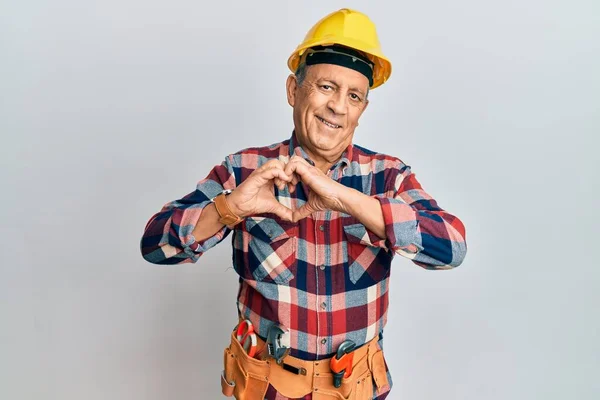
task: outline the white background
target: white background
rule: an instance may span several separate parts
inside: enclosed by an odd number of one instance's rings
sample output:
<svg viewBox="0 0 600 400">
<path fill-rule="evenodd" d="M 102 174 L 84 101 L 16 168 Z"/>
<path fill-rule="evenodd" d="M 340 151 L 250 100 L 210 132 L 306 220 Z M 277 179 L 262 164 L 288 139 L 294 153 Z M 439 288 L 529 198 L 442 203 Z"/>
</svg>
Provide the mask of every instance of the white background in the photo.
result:
<svg viewBox="0 0 600 400">
<path fill-rule="evenodd" d="M 394 64 L 390 81 L 370 94 L 371 103 L 354 137 L 357 144 L 402 158 L 441 207 L 458 216 L 466 224 L 468 251 L 464 264 L 452 271 L 427 271 L 398 256 L 392 266 L 390 319 L 385 331 L 386 356 L 396 385 L 389 399 L 599 399 L 599 233 L 600 33 L 600 4 L 596 1 L 333 1 L 115 1 L 0 1 L 0 175 L 2 186 L 0 201 L 0 399 L 178 399 L 220 399 L 219 379 L 223 350 L 236 317 L 237 278 L 231 267 L 230 237 L 194 264 L 166 267 L 144 262 L 138 246 L 145 224 L 165 203 L 183 196 L 228 154 L 249 146 L 267 145 L 288 138 L 294 125 L 285 97 L 286 59 L 312 25 L 327 13 L 348 5 L 363 11 L 376 23 L 384 51 Z"/>
</svg>

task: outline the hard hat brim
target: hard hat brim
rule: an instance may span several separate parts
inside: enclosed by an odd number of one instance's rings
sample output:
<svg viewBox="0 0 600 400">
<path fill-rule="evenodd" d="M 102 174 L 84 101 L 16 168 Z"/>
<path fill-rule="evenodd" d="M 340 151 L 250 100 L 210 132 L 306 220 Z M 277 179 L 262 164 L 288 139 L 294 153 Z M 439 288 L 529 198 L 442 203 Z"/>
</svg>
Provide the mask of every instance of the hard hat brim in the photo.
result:
<svg viewBox="0 0 600 400">
<path fill-rule="evenodd" d="M 387 81 L 391 74 L 391 62 L 376 49 L 369 48 L 366 43 L 350 38 L 338 38 L 334 42 L 321 39 L 304 42 L 299 46 L 295 50 L 288 59 L 288 66 L 291 72 L 295 73 L 299 65 L 300 59 L 303 53 L 309 48 L 320 45 L 324 46 L 337 44 L 349 47 L 367 54 L 370 60 L 374 62 L 373 81 L 373 85 L 369 88 L 373 89 L 381 85 Z"/>
</svg>

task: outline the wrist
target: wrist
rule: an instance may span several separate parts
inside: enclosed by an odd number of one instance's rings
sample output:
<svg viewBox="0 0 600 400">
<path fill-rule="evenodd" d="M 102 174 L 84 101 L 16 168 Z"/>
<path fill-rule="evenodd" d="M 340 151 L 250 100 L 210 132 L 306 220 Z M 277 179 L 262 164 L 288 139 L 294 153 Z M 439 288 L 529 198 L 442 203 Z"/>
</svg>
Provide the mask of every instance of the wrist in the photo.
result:
<svg viewBox="0 0 600 400">
<path fill-rule="evenodd" d="M 223 192 L 210 200 L 214 204 L 219 217 L 218 222 L 231 228 L 243 221 L 243 218 L 236 214 L 236 211 L 231 208 L 229 204 L 228 198 L 231 194 L 232 190 L 228 189 L 223 191 Z"/>
<path fill-rule="evenodd" d="M 241 211 L 237 206 L 238 202 L 238 195 L 237 197 L 236 192 L 235 189 L 232 193 L 226 196 L 227 203 L 231 211 L 237 216 L 241 218 L 245 218 L 246 214 Z"/>
<path fill-rule="evenodd" d="M 339 207 L 337 211 L 348 214 L 353 215 L 354 211 L 354 205 L 357 203 L 356 196 L 360 194 L 359 192 L 352 188 L 341 185 L 342 187 L 340 191 L 340 195 L 338 199 Z"/>
</svg>

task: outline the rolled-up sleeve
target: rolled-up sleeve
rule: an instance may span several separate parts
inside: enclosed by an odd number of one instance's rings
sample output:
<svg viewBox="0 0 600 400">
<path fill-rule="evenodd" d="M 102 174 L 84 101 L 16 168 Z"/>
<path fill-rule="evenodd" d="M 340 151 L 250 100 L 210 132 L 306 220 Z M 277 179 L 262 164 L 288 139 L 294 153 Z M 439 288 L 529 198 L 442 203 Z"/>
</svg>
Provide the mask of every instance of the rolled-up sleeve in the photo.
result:
<svg viewBox="0 0 600 400">
<path fill-rule="evenodd" d="M 410 166 L 400 163 L 391 177 L 394 181 L 394 187 L 393 196 L 385 197 L 377 197 L 381 204 L 385 226 L 388 246 L 398 254 L 410 259 L 416 264 L 427 269 L 449 269 L 460 265 L 465 258 L 467 249 L 465 227 L 460 219 L 439 207 L 436 200 L 426 192 L 418 181 Z"/>
<path fill-rule="evenodd" d="M 196 262 L 202 254 L 223 240 L 232 231 L 225 226 L 213 235 L 199 241 L 193 236 L 193 231 L 205 207 L 211 203 L 211 199 L 226 189 L 234 189 L 236 185 L 233 161 L 234 157 L 230 154 L 221 165 L 215 166 L 205 178 L 197 183 L 195 190 L 182 198 L 165 204 L 160 211 L 152 216 L 146 225 L 140 244 L 141 253 L 144 259 L 155 264 L 175 264 Z"/>
</svg>

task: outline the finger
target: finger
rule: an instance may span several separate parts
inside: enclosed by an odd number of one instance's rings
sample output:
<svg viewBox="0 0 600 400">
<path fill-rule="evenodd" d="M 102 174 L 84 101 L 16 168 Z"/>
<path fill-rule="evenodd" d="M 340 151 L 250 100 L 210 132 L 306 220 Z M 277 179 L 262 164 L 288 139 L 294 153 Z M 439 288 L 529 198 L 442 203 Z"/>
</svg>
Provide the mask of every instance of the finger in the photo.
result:
<svg viewBox="0 0 600 400">
<path fill-rule="evenodd" d="M 275 214 L 284 220 L 289 221 L 293 221 L 293 214 L 292 210 L 285 206 L 279 203 L 278 203 L 272 211 Z"/>
<path fill-rule="evenodd" d="M 297 179 L 301 179 L 303 175 L 304 175 L 308 172 L 308 168 L 309 166 L 298 161 L 294 162 L 291 162 L 286 165 L 284 169 L 284 171 L 286 174 L 291 176 L 295 174 L 297 175 Z"/>
<path fill-rule="evenodd" d="M 305 204 L 305 205 L 293 211 L 292 216 L 292 222 L 297 222 L 311 215 L 313 212 L 310 207 Z"/>
<path fill-rule="evenodd" d="M 268 161 L 261 167 L 267 168 L 276 167 L 281 167 L 283 170 L 283 168 L 285 165 L 283 162 L 278 159 L 272 159 Z"/>
<path fill-rule="evenodd" d="M 293 185 L 297 185 L 300 181 L 298 175 L 294 173 L 292 174 L 291 175 L 291 182 Z"/>
<path fill-rule="evenodd" d="M 283 170 L 285 165 L 280 161 L 276 159 L 274 159 L 268 161 L 260 167 L 255 170 L 256 173 L 261 174 L 270 169 L 275 168 Z"/>
<path fill-rule="evenodd" d="M 272 167 L 265 170 L 261 172 L 259 176 L 265 180 L 265 181 L 274 180 L 275 178 L 279 178 L 281 180 L 286 182 L 290 182 L 291 181 L 291 177 L 284 172 L 283 170 L 276 167 Z"/>
<path fill-rule="evenodd" d="M 310 165 L 307 160 L 302 157 L 297 155 L 293 155 L 290 159 L 289 162 L 298 162 L 306 165 Z"/>
<path fill-rule="evenodd" d="M 277 186 L 280 191 L 284 190 L 284 189 L 287 184 L 288 183 L 279 178 L 275 178 L 273 182 Z"/>
<path fill-rule="evenodd" d="M 285 185 L 287 184 L 288 190 L 291 193 L 295 192 L 296 186 L 300 181 L 298 177 L 294 172 L 290 176 L 291 180 L 286 182 L 287 181 L 280 180 L 276 178 L 275 182 L 277 186 L 280 190 L 284 190 Z M 279 182 L 281 182 L 281 186 L 280 187 Z"/>
<path fill-rule="evenodd" d="M 287 183 L 290 194 L 291 193 L 295 192 L 296 188 L 296 187 L 300 181 L 295 173 L 293 173 L 289 176 L 291 176 L 291 182 L 289 182 Z"/>
</svg>

